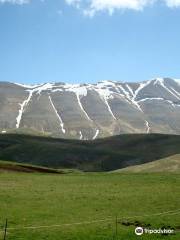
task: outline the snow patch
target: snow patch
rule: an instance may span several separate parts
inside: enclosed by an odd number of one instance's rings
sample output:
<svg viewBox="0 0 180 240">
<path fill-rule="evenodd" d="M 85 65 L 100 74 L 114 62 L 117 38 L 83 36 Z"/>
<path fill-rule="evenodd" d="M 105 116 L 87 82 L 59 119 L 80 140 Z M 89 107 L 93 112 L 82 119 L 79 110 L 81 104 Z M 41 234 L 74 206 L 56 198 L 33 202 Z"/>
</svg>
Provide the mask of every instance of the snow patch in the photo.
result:
<svg viewBox="0 0 180 240">
<path fill-rule="evenodd" d="M 174 93 L 178 95 L 180 98 L 180 93 L 175 90 L 175 89 L 171 87 L 171 90 L 175 92 Z"/>
<path fill-rule="evenodd" d="M 115 93 L 110 90 L 110 89 L 102 87 L 101 83 L 99 84 L 95 87 L 92 89 L 94 90 L 98 93 L 101 99 L 103 100 L 107 107 L 109 112 L 110 112 L 111 116 L 116 120 L 116 117 L 114 115 L 108 102 L 108 99 L 112 99 L 114 98 L 113 94 Z"/>
<path fill-rule="evenodd" d="M 150 100 L 150 101 L 155 100 L 164 100 L 164 98 L 143 98 L 145 99 L 138 100 L 138 102 L 142 102 Z"/>
<path fill-rule="evenodd" d="M 84 97 L 87 96 L 87 88 L 85 86 L 81 86 L 78 84 L 73 84 L 75 85 L 70 84 L 66 84 L 64 87 L 65 91 L 72 92 L 74 92 L 77 98 L 78 103 L 81 109 L 85 115 L 88 120 L 91 121 L 92 121 L 83 107 L 81 101 L 81 99 L 84 95 Z"/>
<path fill-rule="evenodd" d="M 33 94 L 34 93 L 42 94 L 41 93 L 41 91 L 48 90 L 48 89 L 52 89 L 52 88 L 54 84 L 49 83 L 38 85 L 31 85 L 17 84 L 16 82 L 16 85 L 19 85 L 25 88 L 30 88 L 27 90 L 25 90 L 29 92 L 29 94 L 28 98 L 24 101 L 22 102 L 24 103 L 19 103 L 20 107 L 19 113 L 16 119 L 16 128 L 19 128 L 22 117 L 23 112 L 25 111 L 25 107 L 29 104 L 29 100 L 30 101 Z"/>
<path fill-rule="evenodd" d="M 145 122 L 147 130 L 147 131 L 145 132 L 150 133 L 150 126 L 148 121 L 146 119 Z"/>
<path fill-rule="evenodd" d="M 154 83 L 154 85 L 159 84 L 161 86 L 172 95 L 179 100 L 180 100 L 180 97 L 179 97 L 166 86 L 165 87 L 164 79 L 162 78 L 157 78 Z"/>
<path fill-rule="evenodd" d="M 126 85 L 126 86 L 131 94 L 133 97 L 134 95 L 134 93 L 131 87 L 127 84 Z"/>
<path fill-rule="evenodd" d="M 179 85 L 180 85 L 180 79 L 174 79 L 175 82 Z"/>
<path fill-rule="evenodd" d="M 82 140 L 83 138 L 82 132 L 80 131 L 79 130 L 80 138 L 78 139 Z"/>
<path fill-rule="evenodd" d="M 24 111 L 26 106 L 28 106 L 29 103 L 33 94 L 33 91 L 35 90 L 25 90 L 29 92 L 29 95 L 27 99 L 22 102 L 24 103 L 19 103 L 20 106 L 19 113 L 16 119 L 16 128 L 19 128 L 22 117 L 22 115 Z"/>
<path fill-rule="evenodd" d="M 142 89 L 148 85 L 150 81 L 147 82 L 141 83 L 140 83 L 139 87 L 134 93 L 133 91 L 129 85 L 128 84 L 124 85 L 127 87 L 128 91 L 126 90 L 121 86 L 118 87 L 123 91 L 123 92 L 125 95 L 125 96 L 130 102 L 131 103 L 140 111 L 143 112 L 143 109 L 142 111 L 140 104 L 139 106 L 138 101 L 135 100 L 138 94 Z"/>
<path fill-rule="evenodd" d="M 37 87 L 41 86 L 41 84 L 31 85 L 22 84 L 18 83 L 13 83 L 16 85 L 20 86 L 24 88 L 31 89 L 37 88 Z"/>
<path fill-rule="evenodd" d="M 65 91 L 73 92 L 81 97 L 86 96 L 87 96 L 87 88 L 84 86 L 79 85 L 81 84 L 65 84 L 63 88 Z"/>
<path fill-rule="evenodd" d="M 97 129 L 95 135 L 93 136 L 93 140 L 95 140 L 98 136 L 100 131 Z"/>
<path fill-rule="evenodd" d="M 131 99 L 129 92 L 124 89 L 121 85 L 117 86 L 120 88 L 125 95 L 127 99 Z"/>
<path fill-rule="evenodd" d="M 146 87 L 151 83 L 151 79 L 150 81 L 148 81 L 140 83 L 139 87 L 137 89 L 134 94 L 134 98 L 133 96 L 134 100 L 135 100 L 140 91 Z"/>
<path fill-rule="evenodd" d="M 162 98 L 145 98 L 138 101 L 139 102 L 151 101 L 156 100 L 163 101 L 168 103 L 174 107 L 177 106 L 178 106 L 179 108 L 180 104 L 177 104 L 172 101 Z"/>
<path fill-rule="evenodd" d="M 116 83 L 115 85 L 115 82 L 108 80 L 103 80 L 99 82 L 98 81 L 97 85 L 99 88 L 108 87 L 115 87 Z"/>
<path fill-rule="evenodd" d="M 66 131 L 64 127 L 64 123 L 63 123 L 62 119 L 58 113 L 52 101 L 51 96 L 49 96 L 49 99 L 52 106 L 56 114 L 56 115 L 58 118 L 60 122 L 61 129 L 64 135 L 66 132 Z"/>
<path fill-rule="evenodd" d="M 33 90 L 39 94 L 41 94 L 42 91 L 51 90 L 52 90 L 52 89 L 54 85 L 54 83 L 47 83 L 43 84 Z"/>
</svg>

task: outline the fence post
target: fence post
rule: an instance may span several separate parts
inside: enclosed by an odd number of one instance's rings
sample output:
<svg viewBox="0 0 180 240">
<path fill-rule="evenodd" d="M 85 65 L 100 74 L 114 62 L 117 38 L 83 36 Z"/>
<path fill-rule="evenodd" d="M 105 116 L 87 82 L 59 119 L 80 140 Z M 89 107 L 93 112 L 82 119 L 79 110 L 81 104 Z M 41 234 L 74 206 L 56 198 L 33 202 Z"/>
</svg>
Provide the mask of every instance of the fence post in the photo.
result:
<svg viewBox="0 0 180 240">
<path fill-rule="evenodd" d="M 115 229 L 115 234 L 117 240 L 118 228 L 118 218 L 116 214 L 116 216 Z"/>
<path fill-rule="evenodd" d="M 7 219 L 6 219 L 4 231 L 4 236 L 3 240 L 6 240 L 7 231 L 7 227 L 8 223 Z"/>
</svg>

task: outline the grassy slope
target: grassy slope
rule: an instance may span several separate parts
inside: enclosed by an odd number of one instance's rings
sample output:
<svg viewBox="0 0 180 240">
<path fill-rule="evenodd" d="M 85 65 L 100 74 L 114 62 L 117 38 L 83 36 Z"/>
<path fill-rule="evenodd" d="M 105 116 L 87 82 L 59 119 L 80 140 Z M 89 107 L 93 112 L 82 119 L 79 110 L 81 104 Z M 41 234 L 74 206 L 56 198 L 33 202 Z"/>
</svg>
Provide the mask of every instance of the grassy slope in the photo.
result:
<svg viewBox="0 0 180 240">
<path fill-rule="evenodd" d="M 171 210 L 180 209 L 180 191 L 179 187 L 180 181 L 180 175 L 174 174 L 106 174 L 102 173 L 96 174 L 80 174 L 61 175 L 10 173 L 0 173 L 0 228 L 2 229 L 5 219 L 8 218 L 8 227 L 29 226 L 38 226 L 80 222 L 104 219 L 112 216 L 111 222 L 103 222 L 90 224 L 49 228 L 13 230 L 8 230 L 8 240 L 27 240 L 38 239 L 57 240 L 61 239 L 66 240 L 104 240 L 121 239 L 135 240 L 138 238 L 134 233 L 135 226 L 128 226 L 122 225 L 122 222 L 129 222 L 133 224 L 137 221 L 139 221 L 138 225 L 150 224 L 152 229 L 167 226 L 178 228 L 180 219 L 179 214 L 173 215 L 162 215 L 126 218 L 129 216 L 150 215 L 154 213 L 165 212 Z M 172 236 L 152 235 L 145 235 L 139 238 L 151 240 L 159 239 L 180 240 L 180 233 Z M 112 238 L 115 231 L 115 216 L 125 219 L 118 222 L 118 238 Z"/>
<path fill-rule="evenodd" d="M 121 135 L 110 138 L 93 141 L 82 141 L 72 140 L 56 139 L 44 137 L 37 137 L 33 136 L 6 134 L 8 135 L 0 135 L 0 159 L 18 162 L 38 165 L 55 168 L 74 168 L 89 171 L 102 171 L 113 170 L 133 165 L 135 165 L 153 161 L 176 154 L 180 154 L 180 136 L 170 135 L 151 134 L 149 135 L 145 134 Z"/>
<path fill-rule="evenodd" d="M 15 163 L 16 162 L 2 161 L 0 159 L 0 172 L 22 172 L 31 173 L 35 172 L 44 173 L 63 173 L 63 170 L 60 170 L 49 168 L 38 166 L 25 164 Z"/>
<path fill-rule="evenodd" d="M 125 168 L 116 170 L 113 172 L 130 172 L 134 173 L 147 172 L 180 172 L 180 154 L 176 154 L 178 155 L 175 155 L 162 159 L 148 163 L 143 164 L 134 166 L 132 166 Z"/>
</svg>

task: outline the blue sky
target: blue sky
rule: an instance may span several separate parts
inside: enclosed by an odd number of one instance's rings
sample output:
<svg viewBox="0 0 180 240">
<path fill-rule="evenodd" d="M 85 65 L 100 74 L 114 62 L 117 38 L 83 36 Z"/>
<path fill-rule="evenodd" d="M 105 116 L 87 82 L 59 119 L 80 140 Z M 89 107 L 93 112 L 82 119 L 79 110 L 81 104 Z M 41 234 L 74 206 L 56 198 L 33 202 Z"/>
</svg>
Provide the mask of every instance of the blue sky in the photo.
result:
<svg viewBox="0 0 180 240">
<path fill-rule="evenodd" d="M 180 0 L 160 0 L 162 1 L 142 0 L 43 0 L 0 0 L 0 81 L 7 81 L 23 83 L 60 82 L 60 81 L 72 83 L 94 82 L 107 79 L 125 81 L 140 81 L 150 79 L 156 77 L 169 77 L 180 78 Z"/>
</svg>

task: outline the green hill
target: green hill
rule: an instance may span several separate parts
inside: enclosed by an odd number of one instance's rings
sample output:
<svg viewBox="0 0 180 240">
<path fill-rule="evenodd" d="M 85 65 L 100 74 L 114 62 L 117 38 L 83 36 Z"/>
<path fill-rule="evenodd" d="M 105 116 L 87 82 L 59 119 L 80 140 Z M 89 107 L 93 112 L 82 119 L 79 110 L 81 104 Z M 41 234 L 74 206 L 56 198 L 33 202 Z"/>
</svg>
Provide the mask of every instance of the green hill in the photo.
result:
<svg viewBox="0 0 180 240">
<path fill-rule="evenodd" d="M 176 154 L 178 155 L 175 155 L 165 158 L 151 162 L 139 165 L 132 166 L 121 169 L 119 169 L 112 172 L 127 172 L 131 173 L 152 172 L 180 172 L 180 154 Z"/>
<path fill-rule="evenodd" d="M 68 140 L 48 137 L 32 136 L 13 134 L 2 134 L 0 137 L 0 159 L 21 163 L 32 164 L 54 168 L 68 168 L 79 169 L 85 171 L 107 171 L 124 168 L 129 166 L 143 164 L 171 156 L 176 154 L 180 154 L 180 136 L 176 135 L 146 134 L 121 135 L 109 138 L 101 139 L 93 141 L 88 141 Z"/>
</svg>

